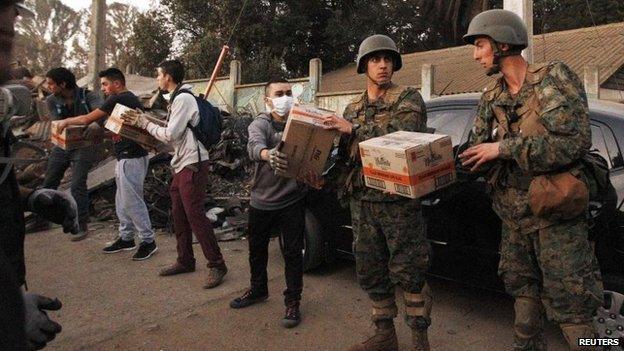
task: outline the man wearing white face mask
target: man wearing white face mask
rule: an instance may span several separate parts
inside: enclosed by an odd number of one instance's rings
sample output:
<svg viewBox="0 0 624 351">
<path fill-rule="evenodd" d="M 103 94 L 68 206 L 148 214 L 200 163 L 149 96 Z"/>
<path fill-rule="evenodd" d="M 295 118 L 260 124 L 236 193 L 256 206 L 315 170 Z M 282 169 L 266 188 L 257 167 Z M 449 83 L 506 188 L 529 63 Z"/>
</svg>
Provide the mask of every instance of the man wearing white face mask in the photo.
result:
<svg viewBox="0 0 624 351">
<path fill-rule="evenodd" d="M 242 296 L 231 301 L 230 306 L 237 309 L 246 307 L 268 299 L 267 265 L 269 240 L 274 229 L 278 227 L 283 244 L 282 251 L 285 262 L 286 291 L 284 291 L 286 310 L 282 325 L 287 328 L 296 327 L 300 321 L 299 305 L 303 284 L 303 259 L 302 255 L 304 224 L 304 200 L 307 188 L 296 180 L 282 176 L 288 167 L 287 156 L 279 151 L 282 135 L 293 101 L 290 83 L 282 79 L 270 81 L 265 88 L 265 101 L 268 112 L 260 114 L 248 127 L 249 139 L 247 147 L 251 159 L 255 161 L 255 170 L 251 194 L 248 228 L 249 258 L 251 273 L 251 286 Z"/>
</svg>

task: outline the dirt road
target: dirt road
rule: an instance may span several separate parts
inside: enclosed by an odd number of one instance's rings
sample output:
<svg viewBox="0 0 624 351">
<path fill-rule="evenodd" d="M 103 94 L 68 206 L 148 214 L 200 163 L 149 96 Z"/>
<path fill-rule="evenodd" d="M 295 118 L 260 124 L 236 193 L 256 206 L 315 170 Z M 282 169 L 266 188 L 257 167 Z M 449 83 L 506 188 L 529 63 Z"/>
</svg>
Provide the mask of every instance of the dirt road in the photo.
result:
<svg viewBox="0 0 624 351">
<path fill-rule="evenodd" d="M 193 273 L 167 278 L 156 276 L 159 269 L 175 260 L 175 239 L 166 235 L 157 236 L 159 252 L 147 261 L 131 262 L 131 252 L 106 255 L 100 252 L 106 242 L 114 240 L 116 231 L 113 225 L 98 223 L 93 235 L 81 242 L 73 243 L 59 229 L 28 235 L 26 240 L 27 276 L 30 290 L 63 300 L 63 310 L 50 314 L 63 325 L 63 332 L 48 346 L 47 350 L 310 350 L 343 350 L 353 343 L 362 340 L 370 333 L 369 306 L 365 295 L 357 285 L 352 261 L 341 262 L 304 277 L 303 320 L 299 328 L 284 330 L 279 323 L 282 316 L 283 264 L 276 240 L 271 243 L 269 269 L 270 299 L 266 302 L 241 310 L 231 310 L 228 305 L 229 301 L 244 291 L 248 284 L 247 241 L 221 243 L 230 270 L 223 285 L 213 290 L 202 289 L 206 268 L 197 246 L 198 270 Z M 513 302 L 505 295 L 467 287 L 459 284 L 433 278 L 430 283 L 435 295 L 430 338 L 433 351 L 501 351 L 510 349 Z M 547 334 L 551 351 L 564 351 L 563 340 L 556 328 L 550 326 Z M 396 319 L 401 350 L 409 350 L 410 335 L 401 317 Z"/>
</svg>

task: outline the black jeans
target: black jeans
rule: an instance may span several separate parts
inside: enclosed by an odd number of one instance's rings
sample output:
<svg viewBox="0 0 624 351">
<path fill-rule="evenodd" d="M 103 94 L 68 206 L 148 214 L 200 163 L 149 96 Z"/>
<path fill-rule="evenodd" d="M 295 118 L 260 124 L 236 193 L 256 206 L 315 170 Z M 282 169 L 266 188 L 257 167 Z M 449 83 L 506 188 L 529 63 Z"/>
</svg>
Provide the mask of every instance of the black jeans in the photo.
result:
<svg viewBox="0 0 624 351">
<path fill-rule="evenodd" d="M 268 252 L 268 247 L 271 235 L 278 230 L 283 243 L 282 252 L 285 263 L 286 290 L 284 292 L 285 304 L 300 301 L 303 285 L 303 238 L 305 226 L 305 200 L 301 200 L 296 203 L 280 210 L 262 210 L 251 207 L 249 214 L 248 231 L 249 253 L 249 259 L 251 271 L 251 287 L 253 292 L 257 294 L 268 294 L 267 272 Z"/>
<path fill-rule="evenodd" d="M 72 169 L 71 180 L 71 193 L 77 204 L 78 210 L 78 217 L 81 222 L 87 222 L 89 214 L 89 201 L 87 185 L 87 176 L 94 162 L 95 154 L 94 156 L 95 148 L 91 147 L 87 147 L 69 151 L 67 151 L 55 146 L 52 150 L 47 163 L 47 168 L 45 177 L 42 188 L 57 189 L 64 176 L 65 172 L 71 164 Z"/>
</svg>

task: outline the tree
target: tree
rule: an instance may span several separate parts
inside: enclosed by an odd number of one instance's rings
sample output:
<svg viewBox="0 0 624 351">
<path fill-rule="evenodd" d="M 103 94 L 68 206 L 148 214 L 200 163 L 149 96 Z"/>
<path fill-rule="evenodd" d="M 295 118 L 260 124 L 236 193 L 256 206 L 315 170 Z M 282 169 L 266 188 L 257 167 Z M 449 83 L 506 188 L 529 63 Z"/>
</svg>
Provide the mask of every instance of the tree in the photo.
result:
<svg viewBox="0 0 624 351">
<path fill-rule="evenodd" d="M 464 44 L 462 38 L 472 18 L 484 10 L 502 7 L 503 0 L 386 0 L 382 1 L 360 0 L 161 0 L 161 6 L 169 13 L 168 22 L 176 34 L 174 42 L 181 44 L 177 53 L 187 64 L 189 79 L 210 76 L 222 45 L 227 44 L 232 49 L 229 58 L 239 59 L 243 65 L 242 76 L 244 82 L 264 81 L 273 75 L 302 76 L 307 75 L 309 58 L 320 57 L 326 72 L 354 62 L 360 42 L 366 37 L 376 33 L 389 35 L 396 41 L 400 51 L 405 53 L 442 48 Z M 577 26 L 592 25 L 585 0 L 535 0 L 535 31 L 568 29 Z M 622 20 L 624 3 L 612 0 L 592 0 L 591 5 L 592 14 L 596 24 Z M 579 13 L 585 14 L 581 22 L 576 19 Z M 227 61 L 221 74 L 228 68 Z"/>
<path fill-rule="evenodd" d="M 17 22 L 17 35 L 14 56 L 35 73 L 43 73 L 51 68 L 64 65 L 69 60 L 66 44 L 75 36 L 79 29 L 80 18 L 76 12 L 58 0 L 28 0 L 27 4 L 34 9 L 35 14 L 34 18 L 27 17 Z"/>
<path fill-rule="evenodd" d="M 107 5 L 105 46 L 105 62 L 107 66 L 113 66 L 125 70 L 126 66 L 133 63 L 133 55 L 130 43 L 131 38 L 134 34 L 133 27 L 138 18 L 139 12 L 135 7 L 120 3 L 115 2 Z M 72 41 L 72 48 L 71 55 L 75 62 L 74 70 L 77 76 L 81 76 L 87 74 L 87 66 L 89 58 L 91 27 L 91 10 L 88 8 L 78 12 L 81 19 L 78 33 Z"/>
<path fill-rule="evenodd" d="M 624 21 L 624 2 L 612 0 L 536 0 L 534 4 L 534 33 L 538 34 L 577 28 L 590 27 L 595 24 L 597 25 Z"/>
<path fill-rule="evenodd" d="M 165 14 L 157 10 L 153 10 L 142 14 L 138 14 L 132 28 L 133 33 L 129 40 L 128 49 L 130 56 L 129 60 L 132 64 L 138 74 L 149 76 L 154 74 L 155 67 L 162 61 L 166 59 L 170 56 L 173 42 L 173 35 L 171 29 L 168 27 Z"/>
</svg>

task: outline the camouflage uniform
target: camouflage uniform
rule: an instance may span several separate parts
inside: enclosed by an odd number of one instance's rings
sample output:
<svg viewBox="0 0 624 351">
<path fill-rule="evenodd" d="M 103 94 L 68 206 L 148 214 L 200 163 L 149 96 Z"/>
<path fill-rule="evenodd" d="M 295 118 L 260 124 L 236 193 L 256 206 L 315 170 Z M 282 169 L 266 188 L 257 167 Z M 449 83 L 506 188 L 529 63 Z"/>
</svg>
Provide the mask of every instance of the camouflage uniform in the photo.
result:
<svg viewBox="0 0 624 351">
<path fill-rule="evenodd" d="M 535 175 L 560 172 L 564 169 L 575 166 L 591 146 L 591 135 L 588 116 L 587 98 L 578 77 L 562 62 L 553 62 L 548 64 L 530 65 L 522 88 L 515 98 L 509 91 L 502 77 L 484 91 L 478 110 L 471 138 L 472 145 L 500 140 L 499 159 L 488 164 L 493 206 L 503 223 L 499 273 L 504 281 L 507 292 L 516 298 L 529 298 L 542 303 L 548 318 L 562 324 L 591 324 L 593 314 L 602 302 L 602 282 L 596 259 L 588 239 L 588 227 L 585 213 L 568 220 L 561 220 L 542 218 L 534 216 L 529 205 L 528 186 Z M 520 127 L 531 106 L 537 106 L 535 111 L 544 130 L 540 135 L 523 135 Z M 497 110 L 506 112 L 506 122 L 495 115 Z M 582 172 L 577 177 L 587 182 Z M 534 97 L 538 103 L 530 103 Z"/>
<path fill-rule="evenodd" d="M 361 126 L 352 135 L 341 138 L 340 153 L 348 155 L 354 164 L 345 188 L 350 201 L 354 238 L 354 249 L 358 281 L 374 303 L 380 303 L 392 299 L 388 304 L 387 309 L 380 308 L 373 316 L 373 320 L 390 319 L 396 317 L 396 305 L 394 305 L 394 286 L 399 285 L 406 293 L 420 294 L 425 285 L 425 273 L 429 266 L 430 248 L 426 238 L 424 221 L 418 201 L 382 192 L 365 186 L 359 154 L 358 143 L 365 140 L 401 130 L 425 132 L 426 128 L 426 113 L 423 100 L 416 89 L 392 85 L 383 97 L 371 103 L 366 92 L 349 104 L 343 114 L 344 118 Z M 405 317 L 409 325 L 415 327 L 419 322 L 409 315 Z"/>
</svg>

